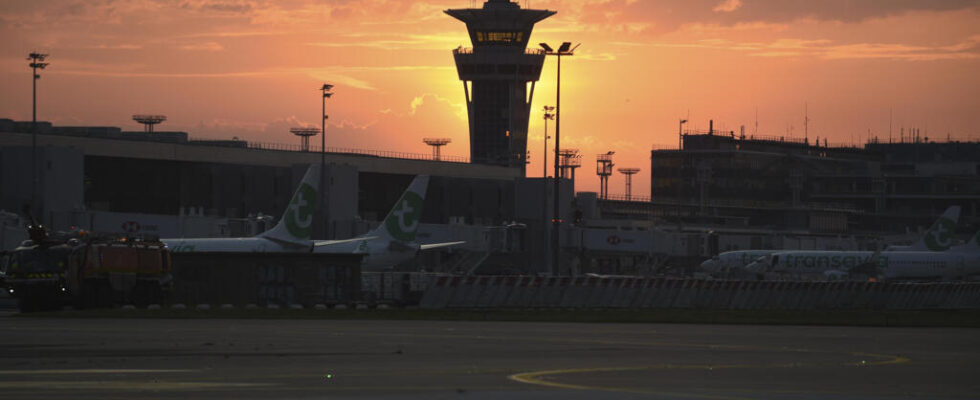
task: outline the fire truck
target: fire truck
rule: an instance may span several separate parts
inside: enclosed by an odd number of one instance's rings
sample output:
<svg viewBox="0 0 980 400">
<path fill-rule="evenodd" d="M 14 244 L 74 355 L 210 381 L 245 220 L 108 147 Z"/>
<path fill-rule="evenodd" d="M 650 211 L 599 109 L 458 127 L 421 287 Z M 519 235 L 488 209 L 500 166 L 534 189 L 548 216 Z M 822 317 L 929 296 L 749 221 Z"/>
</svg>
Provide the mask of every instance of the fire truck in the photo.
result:
<svg viewBox="0 0 980 400">
<path fill-rule="evenodd" d="M 105 307 L 124 304 L 132 304 L 138 306 L 166 303 L 173 285 L 170 253 L 166 246 L 158 241 L 147 241 L 126 239 L 91 241 L 74 248 L 69 258 L 67 274 L 68 290 L 74 304 L 82 308 Z"/>
<path fill-rule="evenodd" d="M 72 249 L 67 242 L 49 239 L 44 226 L 33 224 L 28 227 L 29 239 L 0 259 L 0 268 L 3 272 L 3 284 L 9 292 L 11 296 L 18 299 L 18 308 L 24 312 L 60 309 L 68 298 L 66 269 Z"/>
<path fill-rule="evenodd" d="M 166 303 L 172 286 L 171 261 L 169 250 L 162 242 L 120 238 L 102 237 L 79 231 L 50 238 L 44 226 L 33 223 L 28 228 L 30 239 L 14 250 L 0 257 L 0 277 L 11 296 L 17 298 L 19 309 L 23 312 L 58 310 L 67 305 L 83 308 L 108 307 L 128 304 L 141 305 Z"/>
</svg>

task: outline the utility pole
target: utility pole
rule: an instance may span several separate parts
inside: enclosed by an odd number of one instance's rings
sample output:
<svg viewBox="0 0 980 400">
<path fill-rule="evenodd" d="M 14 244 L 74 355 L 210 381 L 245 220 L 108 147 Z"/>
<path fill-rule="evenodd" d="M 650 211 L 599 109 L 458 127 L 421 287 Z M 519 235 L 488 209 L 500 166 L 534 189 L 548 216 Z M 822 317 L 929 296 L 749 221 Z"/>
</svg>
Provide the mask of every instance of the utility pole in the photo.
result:
<svg viewBox="0 0 980 400">
<path fill-rule="evenodd" d="M 37 170 L 37 120 L 36 109 L 37 87 L 37 80 L 41 79 L 38 70 L 43 69 L 50 63 L 44 62 L 48 55 L 36 52 L 31 52 L 26 60 L 31 61 L 29 65 L 32 69 L 32 123 L 31 127 L 32 135 L 32 152 L 31 163 L 32 179 L 31 200 L 32 214 L 37 215 L 39 210 L 37 203 L 38 171 Z M 43 222 L 43 213 L 41 216 Z"/>
</svg>

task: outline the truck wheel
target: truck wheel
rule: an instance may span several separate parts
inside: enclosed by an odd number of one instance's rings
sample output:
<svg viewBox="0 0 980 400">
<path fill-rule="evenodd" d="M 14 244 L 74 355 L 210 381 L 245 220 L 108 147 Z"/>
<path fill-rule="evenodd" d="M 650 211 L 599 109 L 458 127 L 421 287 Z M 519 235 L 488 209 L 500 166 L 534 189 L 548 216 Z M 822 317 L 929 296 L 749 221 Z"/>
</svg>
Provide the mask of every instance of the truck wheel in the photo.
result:
<svg viewBox="0 0 980 400">
<path fill-rule="evenodd" d="M 26 313 L 35 312 L 36 308 L 35 300 L 30 296 L 22 296 L 18 298 L 18 310 L 22 313 Z"/>
</svg>

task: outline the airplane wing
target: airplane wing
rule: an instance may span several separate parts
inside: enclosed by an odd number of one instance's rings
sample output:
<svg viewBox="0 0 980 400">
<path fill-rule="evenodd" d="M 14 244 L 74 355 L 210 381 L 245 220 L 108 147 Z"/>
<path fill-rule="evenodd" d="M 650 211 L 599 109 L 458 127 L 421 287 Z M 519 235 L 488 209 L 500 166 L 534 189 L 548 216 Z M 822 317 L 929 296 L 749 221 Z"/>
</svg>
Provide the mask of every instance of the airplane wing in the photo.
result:
<svg viewBox="0 0 980 400">
<path fill-rule="evenodd" d="M 428 244 L 424 244 L 420 245 L 420 250 L 429 250 L 437 248 L 445 247 L 454 246 L 466 243 L 466 241 L 458 241 L 454 242 L 436 243 Z"/>
<path fill-rule="evenodd" d="M 378 238 L 375 236 L 369 236 L 367 237 L 361 237 L 348 239 L 338 240 L 319 240 L 314 242 L 314 247 L 318 247 L 339 244 L 345 243 L 356 242 L 366 240 L 372 240 Z"/>
</svg>

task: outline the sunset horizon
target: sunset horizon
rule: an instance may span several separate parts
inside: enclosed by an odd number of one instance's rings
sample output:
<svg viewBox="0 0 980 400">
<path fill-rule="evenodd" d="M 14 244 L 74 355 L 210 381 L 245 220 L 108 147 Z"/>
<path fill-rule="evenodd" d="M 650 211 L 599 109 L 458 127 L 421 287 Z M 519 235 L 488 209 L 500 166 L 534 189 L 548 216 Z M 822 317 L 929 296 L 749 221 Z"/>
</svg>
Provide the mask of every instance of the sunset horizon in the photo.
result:
<svg viewBox="0 0 980 400">
<path fill-rule="evenodd" d="M 583 169 L 577 175 L 577 191 L 598 191 L 598 179 L 591 170 L 597 154 L 615 151 L 616 166 L 642 168 L 633 183 L 633 194 L 649 194 L 649 150 L 678 147 L 678 120 L 689 120 L 682 129 L 707 132 L 710 120 L 719 134 L 750 135 L 858 146 L 870 140 L 895 141 L 912 128 L 934 141 L 980 139 L 980 76 L 980 3 L 973 1 L 898 1 L 885 4 L 843 0 L 818 3 L 787 1 L 717 0 L 665 2 L 598 0 L 520 2 L 520 6 L 558 11 L 556 15 L 537 24 L 528 43 L 582 43 L 575 56 L 563 60 L 561 147 L 581 150 Z M 451 138 L 442 155 L 470 157 L 464 90 L 454 67 L 452 49 L 472 46 L 464 25 L 443 13 L 445 9 L 479 7 L 483 2 L 463 1 L 402 2 L 386 1 L 178 1 L 133 0 L 92 2 L 53 1 L 5 3 L 0 10 L 0 30 L 5 36 L 0 67 L 7 90 L 0 100 L 0 118 L 30 120 L 30 72 L 24 57 L 33 50 L 48 53 L 50 65 L 38 83 L 38 119 L 59 125 L 118 126 L 126 130 L 142 129 L 130 116 L 144 113 L 168 115 L 160 130 L 189 132 L 191 138 L 298 144 L 288 128 L 319 125 L 321 84 L 334 84 L 336 95 L 327 101 L 326 146 L 429 154 L 423 137 Z M 529 177 L 542 176 L 543 105 L 555 105 L 555 59 L 547 59 L 534 92 L 527 141 Z M 617 174 L 610 185 L 611 194 L 623 192 L 623 178 Z"/>
</svg>

